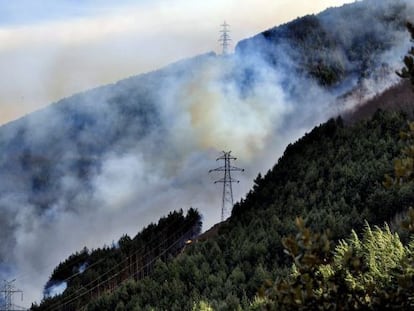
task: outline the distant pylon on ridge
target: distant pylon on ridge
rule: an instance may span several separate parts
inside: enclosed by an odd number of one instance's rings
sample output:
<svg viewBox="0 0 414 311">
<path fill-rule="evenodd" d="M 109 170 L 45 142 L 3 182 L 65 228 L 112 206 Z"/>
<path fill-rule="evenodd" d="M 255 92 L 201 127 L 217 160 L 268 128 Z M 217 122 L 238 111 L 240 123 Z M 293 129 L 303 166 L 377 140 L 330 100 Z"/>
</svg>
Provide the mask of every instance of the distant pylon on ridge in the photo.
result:
<svg viewBox="0 0 414 311">
<path fill-rule="evenodd" d="M 232 183 L 236 182 L 239 183 L 239 180 L 234 179 L 230 176 L 232 171 L 239 171 L 243 172 L 243 169 L 237 167 L 231 166 L 231 160 L 235 160 L 238 158 L 231 156 L 231 151 L 227 152 L 223 151 L 223 155 L 216 159 L 215 161 L 224 160 L 224 166 L 219 167 L 208 171 L 210 173 L 216 171 L 224 171 L 224 177 L 214 182 L 215 183 L 223 183 L 222 203 L 221 212 L 221 221 L 223 221 L 230 216 L 230 212 L 234 204 L 233 199 Z"/>
<path fill-rule="evenodd" d="M 221 34 L 219 40 L 217 40 L 221 43 L 222 51 L 222 55 L 227 55 L 229 52 L 229 48 L 231 40 L 232 41 L 229 34 L 230 32 L 229 26 L 230 28 L 230 26 L 225 20 L 222 25 L 221 23 L 221 28 L 220 32 Z"/>
<path fill-rule="evenodd" d="M 12 296 L 17 293 L 21 293 L 21 300 L 23 300 L 23 293 L 22 291 L 15 288 L 13 284 L 16 280 L 15 279 L 11 281 L 8 281 L 4 280 L 3 283 L 3 288 L 0 292 L 4 294 L 4 296 L 3 301 L 4 299 L 3 305 L 0 310 L 5 311 L 26 310 L 25 308 L 18 306 L 14 305 L 13 303 Z"/>
</svg>

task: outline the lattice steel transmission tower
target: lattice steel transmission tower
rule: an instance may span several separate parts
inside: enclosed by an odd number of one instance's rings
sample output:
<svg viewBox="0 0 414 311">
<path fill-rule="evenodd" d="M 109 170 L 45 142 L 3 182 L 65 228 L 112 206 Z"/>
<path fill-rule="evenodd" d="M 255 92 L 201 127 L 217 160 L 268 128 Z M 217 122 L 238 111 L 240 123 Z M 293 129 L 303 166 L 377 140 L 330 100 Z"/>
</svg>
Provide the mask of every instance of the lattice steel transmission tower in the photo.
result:
<svg viewBox="0 0 414 311">
<path fill-rule="evenodd" d="M 221 28 L 220 33 L 221 33 L 220 37 L 218 41 L 221 43 L 222 51 L 222 55 L 227 55 L 229 51 L 230 42 L 232 41 L 229 34 L 230 32 L 230 28 L 229 30 L 230 25 L 226 23 L 226 21 L 225 20 L 223 24 L 221 24 Z"/>
<path fill-rule="evenodd" d="M 239 180 L 234 179 L 230 176 L 232 171 L 238 171 L 242 172 L 245 170 L 237 167 L 231 166 L 231 160 L 235 160 L 238 158 L 231 156 L 231 151 L 227 152 L 223 151 L 223 155 L 216 159 L 215 161 L 224 160 L 224 166 L 219 167 L 215 169 L 209 170 L 209 173 L 216 171 L 224 171 L 224 177 L 214 182 L 215 183 L 223 183 L 222 205 L 221 212 L 221 221 L 223 221 L 229 216 L 229 212 L 232 208 L 234 203 L 233 202 L 233 198 L 232 183 L 236 182 L 239 183 Z"/>
<path fill-rule="evenodd" d="M 17 293 L 21 293 L 21 300 L 23 300 L 23 291 L 16 289 L 13 284 L 15 282 L 15 278 L 14 280 L 10 281 L 3 280 L 3 287 L 1 291 L 0 289 L 0 293 L 4 293 L 4 303 L 0 310 L 1 311 L 9 311 L 22 310 L 26 310 L 25 308 L 17 306 L 13 304 L 12 296 Z"/>
</svg>

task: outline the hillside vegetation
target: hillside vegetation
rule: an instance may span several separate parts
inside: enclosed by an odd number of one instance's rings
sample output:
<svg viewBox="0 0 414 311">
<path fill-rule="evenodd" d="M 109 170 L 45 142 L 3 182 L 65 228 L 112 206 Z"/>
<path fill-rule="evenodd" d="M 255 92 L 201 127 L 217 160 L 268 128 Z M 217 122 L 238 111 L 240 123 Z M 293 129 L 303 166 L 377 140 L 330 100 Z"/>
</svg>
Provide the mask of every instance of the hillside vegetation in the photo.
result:
<svg viewBox="0 0 414 311">
<path fill-rule="evenodd" d="M 127 235 L 122 236 L 117 243 L 112 245 L 90 251 L 86 248 L 72 255 L 55 268 L 44 290 L 45 298 L 40 307 L 33 305 L 31 310 L 47 310 L 52 308 L 76 310 L 87 304 L 90 299 L 98 297 L 101 293 L 110 291 L 129 279 L 138 280 L 152 274 L 157 258 L 167 262 L 181 252 L 186 242 L 198 236 L 201 230 L 201 217 L 197 211 L 191 208 L 185 216 L 182 210 L 173 212 L 159 220 L 158 224 L 151 224 L 145 228 L 132 239 Z M 53 294 L 55 287 L 63 286 L 68 288 L 62 294 L 57 296 Z"/>
<path fill-rule="evenodd" d="M 191 310 L 198 301 L 208 302 L 215 310 L 249 309 L 250 303 L 266 280 L 273 280 L 287 274 L 290 266 L 290 259 L 284 252 L 282 238 L 295 232 L 295 218 L 301 214 L 310 228 L 316 232 L 330 228 L 330 238 L 334 241 L 348 236 L 353 228 L 359 233 L 367 220 L 370 224 L 382 224 L 393 219 L 396 214 L 403 211 L 414 199 L 414 191 L 409 183 L 398 188 L 385 188 L 382 183 L 385 175 L 393 172 L 393 159 L 401 155 L 400 131 L 407 129 L 407 119 L 402 113 L 378 111 L 371 120 L 365 120 L 348 127 L 344 127 L 342 119 L 331 120 L 317 127 L 294 144 L 289 145 L 277 164 L 263 177 L 259 175 L 252 190 L 243 201 L 235 205 L 231 218 L 221 225 L 217 236 L 191 245 L 173 261 L 158 260 L 152 274 L 137 281 L 130 280 L 111 294 L 106 294 L 88 304 L 88 310 L 168 310 Z M 49 302 L 45 301 L 38 310 L 48 310 Z M 60 296 L 53 300 L 59 302 Z"/>
<path fill-rule="evenodd" d="M 412 119 L 414 113 L 412 104 L 413 98 L 413 92 L 412 85 L 407 81 L 405 81 L 400 83 L 396 84 L 375 96 L 367 101 L 355 106 L 353 109 L 344 114 L 343 116 L 345 123 L 351 123 L 368 118 L 374 114 L 376 110 L 380 109 L 386 111 L 397 111 L 395 110 L 404 111 Z"/>
<path fill-rule="evenodd" d="M 388 64 L 383 62 L 381 55 L 399 40 L 397 30 L 404 30 L 406 21 L 411 19 L 414 12 L 411 7 L 404 1 L 380 1 L 367 0 L 357 2 L 337 8 L 331 8 L 317 15 L 309 15 L 277 27 L 272 28 L 251 38 L 239 42 L 236 48 L 237 53 L 247 56 L 253 52 L 258 53 L 271 64 L 287 68 L 293 72 L 298 72 L 315 79 L 321 84 L 327 86 L 334 86 L 352 79 L 361 80 L 371 78 L 376 80 L 385 78 L 385 73 L 391 69 Z"/>
</svg>

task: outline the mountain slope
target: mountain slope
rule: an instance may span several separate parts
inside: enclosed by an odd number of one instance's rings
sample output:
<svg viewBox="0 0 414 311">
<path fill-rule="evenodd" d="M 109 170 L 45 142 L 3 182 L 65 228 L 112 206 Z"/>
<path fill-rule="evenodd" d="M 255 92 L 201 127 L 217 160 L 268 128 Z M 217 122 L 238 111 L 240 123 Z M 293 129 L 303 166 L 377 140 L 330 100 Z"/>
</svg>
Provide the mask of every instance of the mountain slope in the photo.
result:
<svg viewBox="0 0 414 311">
<path fill-rule="evenodd" d="M 406 1 L 377 1 L 369 0 L 329 9 L 317 15 L 309 15 L 286 24 L 268 30 L 255 36 L 251 39 L 243 40 L 237 44 L 236 51 L 243 55 L 249 55 L 253 51 L 260 54 L 270 63 L 284 66 L 317 79 L 320 84 L 331 86 L 341 84 L 352 79 L 356 81 L 368 78 L 377 79 L 384 79 L 389 63 L 384 62 L 383 52 L 392 48 L 393 45 L 401 39 L 400 34 L 394 30 L 405 30 L 405 22 L 413 17 L 413 9 Z"/>
<path fill-rule="evenodd" d="M 238 199 L 251 188 L 253 176 L 271 166 L 287 145 L 317 124 L 342 111 L 343 107 L 337 103 L 338 97 L 351 91 L 361 82 L 370 86 L 367 96 L 393 83 L 394 66 L 405 53 L 409 42 L 401 21 L 407 17 L 414 17 L 412 1 L 359 2 L 294 21 L 239 44 L 234 55 L 224 57 L 208 54 L 180 62 L 158 71 L 135 77 L 67 98 L 45 109 L 0 128 L 0 208 L 2 212 L 0 254 L 0 275 L 7 279 L 15 274 L 30 275 L 29 299 L 39 299 L 40 289 L 50 272 L 45 268 L 61 261 L 76 249 L 84 246 L 97 247 L 125 233 L 131 233 L 172 210 L 193 205 L 204 215 L 204 224 L 211 225 L 219 219 L 220 198 L 215 187 L 206 175 L 219 150 L 232 150 L 246 170 L 234 194 Z M 362 14 L 360 23 L 348 23 L 349 15 Z"/>
<path fill-rule="evenodd" d="M 207 301 L 217 310 L 236 310 L 240 305 L 244 310 L 267 278 L 274 279 L 285 274 L 290 259 L 283 251 L 281 238 L 294 232 L 294 219 L 301 214 L 310 227 L 317 231 L 330 228 L 333 239 L 346 238 L 352 228 L 360 230 L 366 220 L 372 224 L 380 224 L 391 219 L 414 201 L 414 192 L 410 183 L 398 189 L 386 189 L 381 185 L 385 175 L 393 170 L 392 160 L 400 154 L 399 132 L 406 128 L 406 117 L 399 113 L 378 111 L 371 120 L 362 121 L 345 128 L 341 119 L 331 120 L 317 127 L 295 143 L 289 146 L 278 162 L 264 177 L 258 176 L 253 189 L 244 200 L 235 206 L 231 218 L 219 228 L 218 235 L 191 245 L 172 262 L 159 261 L 151 275 L 136 282 L 130 281 L 110 295 L 105 295 L 89 304 L 87 310 L 165 310 L 192 310 L 193 304 L 201 300 Z M 39 310 L 47 310 L 49 304 L 45 303 Z"/>
<path fill-rule="evenodd" d="M 117 243 L 110 247 L 101 248 L 90 251 L 86 248 L 71 256 L 55 268 L 44 290 L 45 299 L 41 307 L 32 306 L 32 310 L 43 310 L 47 308 L 61 308 L 63 303 L 65 309 L 78 309 L 85 305 L 93 298 L 101 296 L 102 292 L 109 292 L 129 279 L 139 279 L 152 274 L 156 261 L 161 259 L 166 262 L 180 253 L 188 240 L 199 235 L 201 228 L 201 217 L 195 209 L 190 209 L 185 216 L 182 210 L 178 212 L 172 212 L 166 217 L 161 218 L 157 224 L 151 224 L 145 228 L 132 239 L 127 235 L 122 236 Z"/>
<path fill-rule="evenodd" d="M 378 94 L 369 100 L 360 105 L 358 105 L 344 115 L 344 119 L 348 122 L 354 122 L 372 116 L 378 109 L 394 111 L 403 111 L 409 115 L 411 119 L 414 113 L 412 105 L 413 99 L 413 88 L 409 81 L 405 81 L 395 85 L 386 90 L 382 93 Z"/>
</svg>

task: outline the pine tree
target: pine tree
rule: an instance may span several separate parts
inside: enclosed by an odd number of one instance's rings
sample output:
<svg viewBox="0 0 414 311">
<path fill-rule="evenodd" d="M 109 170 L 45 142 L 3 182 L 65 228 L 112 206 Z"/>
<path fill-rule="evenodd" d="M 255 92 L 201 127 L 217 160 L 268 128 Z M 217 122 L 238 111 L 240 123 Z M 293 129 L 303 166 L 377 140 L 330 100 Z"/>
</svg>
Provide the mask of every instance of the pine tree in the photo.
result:
<svg viewBox="0 0 414 311">
<path fill-rule="evenodd" d="M 414 45 L 408 52 L 408 54 L 404 57 L 404 61 L 405 67 L 401 69 L 401 71 L 396 73 L 398 74 L 397 75 L 404 79 L 410 79 L 410 80 L 414 87 Z M 414 41 L 414 24 L 407 22 L 406 26 L 411 35 L 411 41 Z"/>
</svg>

